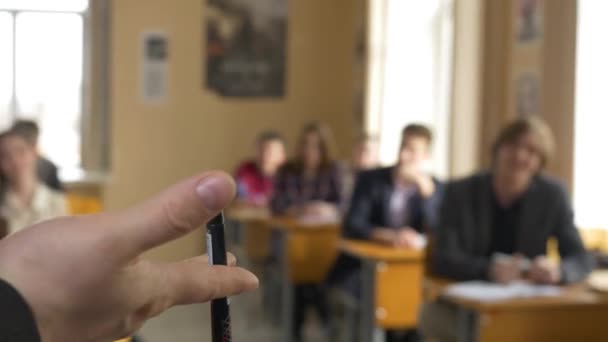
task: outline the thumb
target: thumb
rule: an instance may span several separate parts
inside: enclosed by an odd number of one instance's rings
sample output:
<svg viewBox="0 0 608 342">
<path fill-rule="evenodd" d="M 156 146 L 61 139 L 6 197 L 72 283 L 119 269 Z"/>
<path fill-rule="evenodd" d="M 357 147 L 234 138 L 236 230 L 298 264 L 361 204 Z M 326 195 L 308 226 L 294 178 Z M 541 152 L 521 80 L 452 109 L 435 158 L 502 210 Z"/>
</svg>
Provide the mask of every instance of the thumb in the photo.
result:
<svg viewBox="0 0 608 342">
<path fill-rule="evenodd" d="M 125 258 L 132 258 L 147 250 L 160 245 L 184 235 L 199 227 L 215 216 L 235 197 L 235 184 L 231 177 L 223 172 L 207 172 L 200 175 L 187 179 L 169 188 L 154 198 L 147 201 L 116 215 L 115 220 L 110 229 L 114 231 L 115 238 L 113 242 L 123 248 L 116 248 L 126 252 Z"/>
</svg>

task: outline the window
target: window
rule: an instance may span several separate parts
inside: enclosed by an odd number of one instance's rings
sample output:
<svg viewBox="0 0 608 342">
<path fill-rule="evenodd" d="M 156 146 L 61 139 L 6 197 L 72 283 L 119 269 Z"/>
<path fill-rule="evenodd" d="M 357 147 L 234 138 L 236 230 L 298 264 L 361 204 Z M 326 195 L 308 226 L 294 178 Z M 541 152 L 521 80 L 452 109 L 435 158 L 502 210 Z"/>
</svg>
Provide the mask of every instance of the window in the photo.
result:
<svg viewBox="0 0 608 342">
<path fill-rule="evenodd" d="M 397 157 L 402 128 L 409 123 L 424 123 L 431 127 L 435 136 L 432 171 L 442 177 L 447 176 L 448 164 L 449 94 L 451 78 L 451 64 L 453 17 L 451 0 L 406 1 L 400 0 L 371 0 L 370 5 L 370 48 L 368 73 L 367 116 L 367 130 L 380 136 L 380 161 L 384 164 L 393 164 Z"/>
<path fill-rule="evenodd" d="M 7 129 L 15 119 L 34 119 L 41 127 L 40 146 L 41 152 L 56 163 L 63 169 L 75 169 L 81 167 L 81 120 L 83 104 L 83 90 L 85 11 L 89 5 L 87 0 L 67 0 L 59 1 L 37 0 L 0 0 L 0 129 Z"/>
<path fill-rule="evenodd" d="M 606 88 L 605 84 L 608 79 L 608 47 L 604 42 L 604 36 L 608 29 L 608 22 L 605 18 L 605 14 L 608 10 L 608 2 L 604 1 L 584 0 L 578 0 L 578 14 L 576 92 L 575 120 L 574 203 L 577 224 L 581 227 L 588 228 L 599 228 L 608 229 L 608 218 L 604 196 L 608 190 L 608 159 L 604 155 L 603 149 L 608 145 L 608 102 L 606 102 Z"/>
</svg>

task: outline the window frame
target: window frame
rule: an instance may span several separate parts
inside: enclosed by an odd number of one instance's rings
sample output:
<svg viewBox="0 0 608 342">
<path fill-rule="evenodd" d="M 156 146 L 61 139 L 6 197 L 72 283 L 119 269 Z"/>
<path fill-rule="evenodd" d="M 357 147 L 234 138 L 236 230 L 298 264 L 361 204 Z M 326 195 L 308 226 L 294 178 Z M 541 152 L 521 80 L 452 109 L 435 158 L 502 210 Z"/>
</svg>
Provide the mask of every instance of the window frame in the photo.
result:
<svg viewBox="0 0 608 342">
<path fill-rule="evenodd" d="M 12 78 L 11 91 L 8 109 L 7 122 L 14 122 L 21 117 L 17 99 L 17 65 L 16 61 L 17 49 L 17 16 L 22 13 L 56 13 L 75 14 L 80 16 L 82 20 L 82 62 L 81 69 L 82 77 L 79 97 L 80 113 L 79 122 L 80 144 L 79 148 L 80 160 L 79 165 L 76 170 L 62 170 L 66 175 L 66 182 L 83 180 L 88 172 L 105 172 L 109 169 L 108 136 L 108 107 L 107 102 L 109 95 L 109 82 L 108 69 L 109 43 L 108 34 L 109 20 L 108 16 L 109 10 L 109 0 L 93 1 L 89 0 L 88 7 L 82 11 L 44 10 L 14 9 L 0 8 L 0 12 L 10 14 L 13 31 L 12 36 Z M 102 130 L 98 136 L 92 137 L 91 130 Z M 99 63 L 92 65 L 95 56 Z M 99 41 L 94 40 L 94 33 L 99 37 Z M 93 80 L 94 73 L 98 76 L 99 80 Z M 95 153 L 96 157 L 91 157 L 88 153 Z M 99 123 L 102 127 L 92 127 Z M 95 87 L 91 85 L 95 81 Z"/>
</svg>

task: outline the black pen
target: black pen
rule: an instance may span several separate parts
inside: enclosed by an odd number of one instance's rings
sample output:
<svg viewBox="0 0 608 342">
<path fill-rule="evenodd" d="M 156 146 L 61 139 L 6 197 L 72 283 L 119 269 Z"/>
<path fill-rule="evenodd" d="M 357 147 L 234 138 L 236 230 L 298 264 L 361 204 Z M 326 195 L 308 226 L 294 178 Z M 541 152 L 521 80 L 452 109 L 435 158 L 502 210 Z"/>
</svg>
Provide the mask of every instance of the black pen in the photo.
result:
<svg viewBox="0 0 608 342">
<path fill-rule="evenodd" d="M 226 248 L 224 234 L 224 217 L 222 212 L 207 223 L 207 251 L 210 265 L 227 265 Z M 211 314 L 212 336 L 212 342 L 231 342 L 231 328 L 229 308 L 229 299 L 224 297 L 224 298 L 215 299 L 211 301 Z"/>
</svg>

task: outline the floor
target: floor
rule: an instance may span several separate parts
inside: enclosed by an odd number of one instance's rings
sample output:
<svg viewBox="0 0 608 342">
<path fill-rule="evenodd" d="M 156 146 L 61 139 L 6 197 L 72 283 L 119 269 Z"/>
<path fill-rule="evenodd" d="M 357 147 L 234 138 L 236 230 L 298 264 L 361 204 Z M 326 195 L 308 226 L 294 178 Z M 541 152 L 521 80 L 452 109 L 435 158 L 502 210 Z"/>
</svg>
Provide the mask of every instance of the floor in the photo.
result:
<svg viewBox="0 0 608 342">
<path fill-rule="evenodd" d="M 211 341 L 210 318 L 210 309 L 209 304 L 195 305 L 176 307 L 147 322 L 137 335 L 145 342 L 165 342 L 169 341 L 182 342 L 196 342 Z M 262 307 L 262 289 L 254 292 L 231 298 L 232 337 L 236 341 L 259 342 L 280 342 L 280 326 L 272 324 L 264 314 Z M 315 316 L 311 315 L 307 321 L 308 322 L 304 329 L 304 341 L 322 342 L 324 339 Z M 239 260 L 239 264 L 253 271 L 258 274 L 259 269 L 248 263 L 239 247 L 231 246 L 230 250 L 234 252 Z"/>
<path fill-rule="evenodd" d="M 173 308 L 161 315 L 147 322 L 138 334 L 144 342 L 165 342 L 169 341 L 184 342 L 196 342 L 211 341 L 209 304 L 183 306 Z M 231 314 L 233 329 L 232 333 L 234 341 L 261 342 L 280 342 L 280 326 L 274 326 L 265 318 L 261 311 L 261 305 L 252 305 L 259 302 L 259 292 L 236 297 L 231 299 Z M 310 317 L 309 322 L 305 330 L 306 341 L 323 341 L 314 317 Z"/>
</svg>

